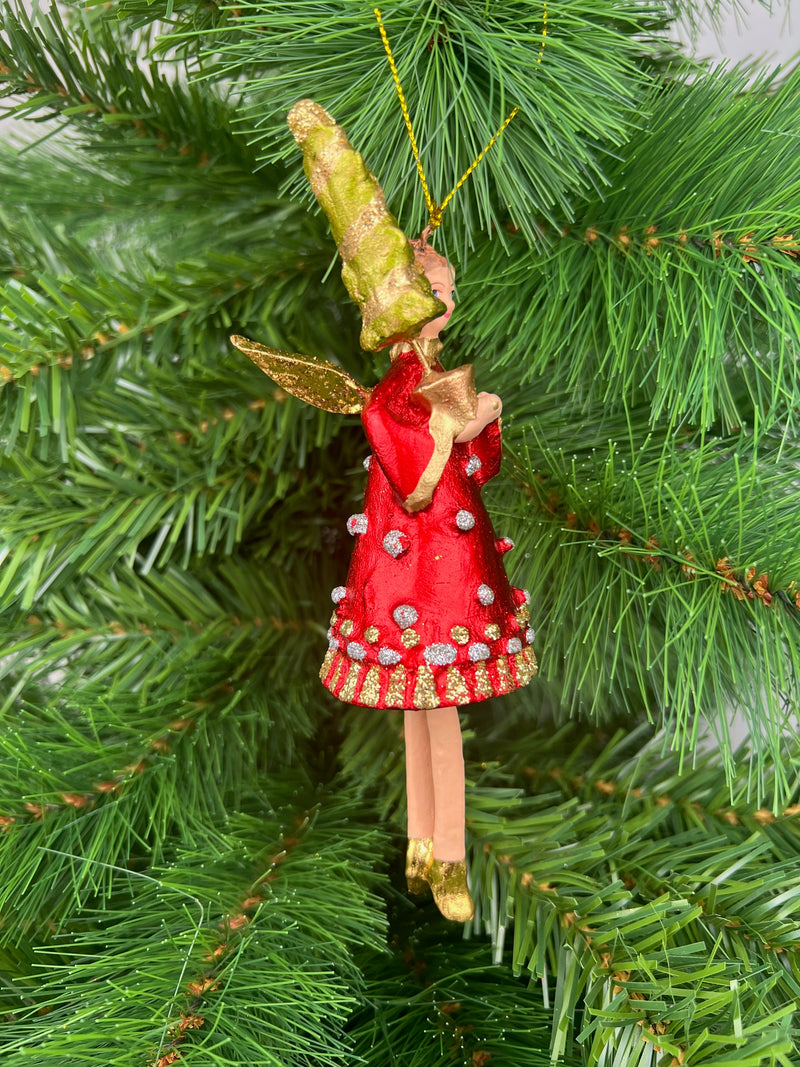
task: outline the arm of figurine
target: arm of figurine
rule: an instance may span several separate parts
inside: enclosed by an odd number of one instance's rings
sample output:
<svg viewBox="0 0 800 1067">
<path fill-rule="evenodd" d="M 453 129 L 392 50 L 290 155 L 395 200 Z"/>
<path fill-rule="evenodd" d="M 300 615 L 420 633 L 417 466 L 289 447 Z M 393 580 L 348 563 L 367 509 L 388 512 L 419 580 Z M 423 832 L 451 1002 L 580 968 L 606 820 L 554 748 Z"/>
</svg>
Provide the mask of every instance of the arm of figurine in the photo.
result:
<svg viewBox="0 0 800 1067">
<path fill-rule="evenodd" d="M 428 428 L 429 412 L 420 404 L 412 400 L 412 394 L 419 378 L 419 373 L 411 374 L 398 361 L 374 389 L 369 401 L 362 412 L 362 422 L 372 450 L 392 488 L 402 503 L 414 491 L 434 452 L 434 443 Z"/>
<path fill-rule="evenodd" d="M 502 402 L 497 395 L 484 392 L 479 392 L 477 398 L 477 411 L 475 417 L 468 422 L 461 433 L 455 439 L 456 443 L 466 443 L 472 441 L 483 431 L 485 427 L 499 418 L 502 412 Z"/>
<path fill-rule="evenodd" d="M 475 417 L 456 440 L 461 443 L 468 443 L 468 453 L 480 461 L 480 466 L 472 476 L 477 486 L 482 486 L 499 473 L 502 459 L 502 442 L 499 416 L 502 410 L 502 404 L 499 398 L 493 394 L 480 393 L 478 397 L 478 410 Z"/>
</svg>

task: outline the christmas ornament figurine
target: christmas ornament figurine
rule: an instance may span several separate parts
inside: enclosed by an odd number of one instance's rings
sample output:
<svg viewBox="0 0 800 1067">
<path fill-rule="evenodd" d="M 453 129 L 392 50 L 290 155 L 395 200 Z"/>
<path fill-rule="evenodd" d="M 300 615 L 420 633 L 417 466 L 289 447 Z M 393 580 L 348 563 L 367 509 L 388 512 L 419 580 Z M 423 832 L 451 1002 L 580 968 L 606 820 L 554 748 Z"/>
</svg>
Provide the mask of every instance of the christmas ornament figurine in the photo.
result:
<svg viewBox="0 0 800 1067">
<path fill-rule="evenodd" d="M 232 340 L 283 386 L 315 405 L 334 411 L 359 411 L 371 450 L 363 509 L 346 521 L 355 543 L 346 582 L 332 591 L 334 608 L 321 675 L 322 683 L 341 701 L 371 708 L 404 710 L 408 807 L 407 883 L 411 893 L 430 889 L 443 916 L 464 922 L 474 914 L 465 865 L 464 767 L 458 707 L 507 693 L 528 683 L 536 671 L 526 591 L 510 587 L 501 558 L 513 542 L 496 537 L 481 498 L 482 486 L 498 473 L 501 460 L 500 399 L 491 393 L 476 393 L 471 365 L 446 371 L 441 364 L 439 335 L 454 311 L 454 268 L 423 239 L 409 243 L 387 211 L 378 186 L 333 120 L 313 102 L 303 101 L 290 114 L 289 124 L 303 148 L 306 171 L 325 211 L 338 217 L 331 224 L 347 264 L 350 291 L 362 306 L 370 348 L 390 345 L 390 369 L 370 394 L 338 369 L 308 357 L 281 353 L 238 337 Z"/>
</svg>

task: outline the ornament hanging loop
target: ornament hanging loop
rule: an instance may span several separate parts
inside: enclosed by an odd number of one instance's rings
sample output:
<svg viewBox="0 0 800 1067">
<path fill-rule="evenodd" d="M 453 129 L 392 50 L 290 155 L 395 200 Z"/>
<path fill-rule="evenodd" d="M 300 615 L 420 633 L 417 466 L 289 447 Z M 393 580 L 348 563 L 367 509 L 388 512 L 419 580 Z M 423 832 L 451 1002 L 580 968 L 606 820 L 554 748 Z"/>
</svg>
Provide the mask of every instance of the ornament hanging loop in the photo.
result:
<svg viewBox="0 0 800 1067">
<path fill-rule="evenodd" d="M 438 226 L 441 221 L 441 217 L 445 209 L 458 191 L 511 122 L 519 111 L 519 107 L 514 107 L 509 115 L 501 126 L 485 147 L 467 169 L 443 202 L 441 206 L 437 208 L 438 216 L 438 221 L 435 222 L 431 221 L 434 226 Z"/>
<path fill-rule="evenodd" d="M 428 224 L 423 232 L 424 241 L 441 224 L 444 211 L 457 192 L 466 181 L 518 113 L 519 109 L 516 105 L 495 134 L 467 169 L 441 204 L 433 200 L 421 160 L 408 109 L 380 10 L 376 7 L 374 11 L 394 82 L 421 184 L 429 217 Z M 547 4 L 545 0 L 543 12 L 542 42 L 537 60 L 537 67 L 541 62 L 546 42 L 547 28 Z"/>
<path fill-rule="evenodd" d="M 441 219 L 441 211 L 432 199 L 420 157 L 418 148 L 404 94 L 399 79 L 396 66 L 381 15 L 380 10 L 376 7 L 374 11 L 394 82 L 417 168 L 432 226 L 439 226 Z M 438 221 L 434 223 L 434 217 L 438 214 Z"/>
</svg>

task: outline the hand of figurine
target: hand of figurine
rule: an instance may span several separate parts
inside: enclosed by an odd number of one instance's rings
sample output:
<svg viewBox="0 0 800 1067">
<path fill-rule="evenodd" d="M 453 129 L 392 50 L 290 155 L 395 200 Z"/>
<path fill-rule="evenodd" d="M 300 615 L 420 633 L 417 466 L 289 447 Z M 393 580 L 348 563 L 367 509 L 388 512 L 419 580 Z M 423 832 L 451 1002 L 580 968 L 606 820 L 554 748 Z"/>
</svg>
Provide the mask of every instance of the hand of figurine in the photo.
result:
<svg viewBox="0 0 800 1067">
<path fill-rule="evenodd" d="M 477 398 L 477 409 L 476 414 L 466 425 L 462 431 L 454 440 L 458 443 L 466 443 L 478 436 L 487 425 L 500 417 L 502 410 L 502 402 L 497 395 L 485 392 L 479 392 Z"/>
</svg>

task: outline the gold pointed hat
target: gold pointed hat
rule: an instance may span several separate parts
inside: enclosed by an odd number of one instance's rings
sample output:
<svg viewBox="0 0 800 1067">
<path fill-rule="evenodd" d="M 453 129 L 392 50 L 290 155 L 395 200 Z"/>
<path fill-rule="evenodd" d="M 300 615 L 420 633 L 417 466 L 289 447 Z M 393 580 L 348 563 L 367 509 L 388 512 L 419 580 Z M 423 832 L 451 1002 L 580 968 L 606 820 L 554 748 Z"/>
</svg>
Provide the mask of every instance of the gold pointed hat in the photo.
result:
<svg viewBox="0 0 800 1067">
<path fill-rule="evenodd" d="M 364 349 L 372 351 L 406 338 L 416 336 L 423 325 L 444 312 L 444 305 L 436 299 L 405 235 L 386 206 L 383 192 L 361 157 L 351 146 L 343 130 L 321 106 L 312 100 L 306 99 L 297 103 L 288 114 L 288 125 L 303 153 L 304 169 L 316 198 L 326 214 L 343 263 L 342 278 L 351 297 L 358 304 L 362 314 L 361 344 Z"/>
</svg>

